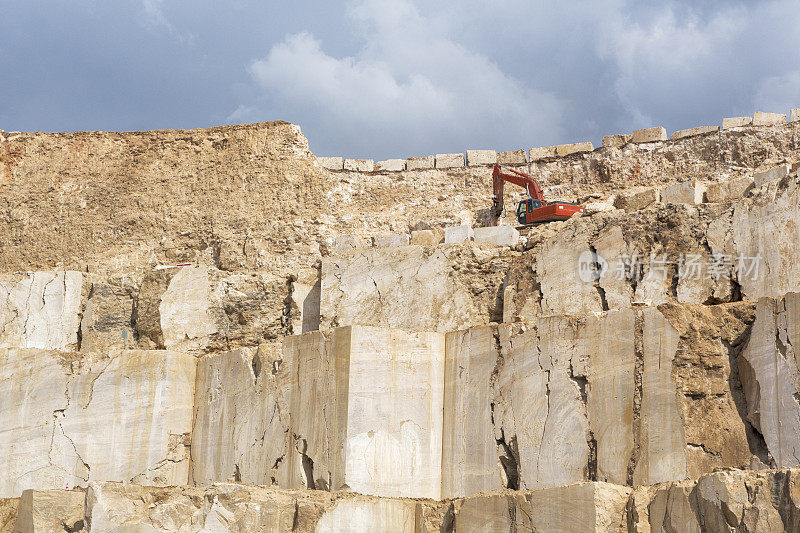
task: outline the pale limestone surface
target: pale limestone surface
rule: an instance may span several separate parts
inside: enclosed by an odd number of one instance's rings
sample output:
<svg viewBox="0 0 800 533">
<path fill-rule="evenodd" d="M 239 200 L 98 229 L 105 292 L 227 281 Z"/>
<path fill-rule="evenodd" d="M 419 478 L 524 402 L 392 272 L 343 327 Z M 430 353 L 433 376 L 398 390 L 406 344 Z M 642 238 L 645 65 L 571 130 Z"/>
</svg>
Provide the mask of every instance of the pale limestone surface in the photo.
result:
<svg viewBox="0 0 800 533">
<path fill-rule="evenodd" d="M 639 416 L 641 427 L 637 441 L 638 447 L 638 455 L 633 478 L 635 485 L 653 484 L 671 480 L 682 479 L 686 476 L 686 462 L 684 429 L 677 389 L 672 376 L 672 363 L 677 351 L 679 339 L 678 333 L 656 308 L 646 308 L 642 310 L 643 320 L 643 355 L 642 396 Z"/>
<path fill-rule="evenodd" d="M 587 142 L 574 143 L 562 145 L 554 146 L 555 155 L 561 157 L 576 153 L 586 152 L 590 152 L 594 149 L 592 143 L 587 141 Z"/>
<path fill-rule="evenodd" d="M 5 274 L 0 276 L 0 347 L 54 349 L 64 349 L 78 344 L 83 278 L 81 272 L 65 271 L 58 272 L 33 272 L 22 276 Z"/>
<path fill-rule="evenodd" d="M 85 492 L 78 490 L 34 490 L 28 489 L 23 492 L 21 497 L 14 532 L 26 533 L 60 531 L 75 531 L 83 528 Z"/>
<path fill-rule="evenodd" d="M 497 363 L 496 327 L 486 326 L 447 334 L 445 346 L 443 442 L 442 467 L 442 498 L 455 498 L 498 489 L 507 485 L 502 478 L 502 467 L 498 458 L 499 450 L 494 438 L 491 407 L 487 398 L 491 398 L 491 377 Z"/>
<path fill-rule="evenodd" d="M 343 165 L 345 171 L 372 172 L 374 169 L 374 160 L 370 159 L 344 159 Z"/>
<path fill-rule="evenodd" d="M 5 399 L 0 414 L 0 428 L 12 428 L 0 432 L 1 448 L 9 451 L 6 467 L 0 474 L 0 496 L 18 495 L 25 489 L 72 488 L 96 479 L 155 483 L 159 484 L 186 483 L 189 465 L 188 450 L 195 375 L 195 359 L 190 355 L 166 351 L 123 351 L 105 358 L 83 360 L 76 371 L 69 371 L 70 355 L 34 350 L 5 350 L 0 356 L 0 388 Z M 32 376 L 21 387 L 17 384 L 20 371 Z"/>
<path fill-rule="evenodd" d="M 348 395 L 345 482 L 355 492 L 385 496 L 425 497 L 437 499 L 441 498 L 441 471 L 443 411 L 444 335 L 435 333 L 406 333 L 399 330 L 355 327 L 351 329 Z"/>
<path fill-rule="evenodd" d="M 550 488 L 529 492 L 532 531 L 544 531 L 556 533 L 611 532 L 626 530 L 625 509 L 631 489 L 606 483 L 580 483 L 562 487 Z"/>
<path fill-rule="evenodd" d="M 379 248 L 389 248 L 400 247 L 409 245 L 409 235 L 404 233 L 387 233 L 373 236 L 373 246 Z"/>
<path fill-rule="evenodd" d="M 466 160 L 467 166 L 490 165 L 494 165 L 498 160 L 498 155 L 496 151 L 492 150 L 466 150 Z"/>
<path fill-rule="evenodd" d="M 460 153 L 455 154 L 437 154 L 435 157 L 435 168 L 455 168 L 464 166 L 464 154 Z"/>
<path fill-rule="evenodd" d="M 406 169 L 406 159 L 389 159 L 388 160 L 380 161 L 375 164 L 375 171 L 402 171 Z"/>
<path fill-rule="evenodd" d="M 343 170 L 343 157 L 316 157 L 322 167 L 331 170 Z"/>
<path fill-rule="evenodd" d="M 662 141 L 667 141 L 667 136 L 666 129 L 662 127 L 652 127 L 650 128 L 642 129 L 633 131 L 631 141 L 634 143 L 642 143 Z"/>
<path fill-rule="evenodd" d="M 441 248 L 427 249 L 420 246 L 410 246 L 402 248 L 369 249 L 344 257 L 333 257 L 322 261 L 321 328 L 326 329 L 331 327 L 358 324 L 392 326 L 409 330 L 452 331 L 477 324 L 482 314 L 463 285 L 457 279 L 449 275 L 452 264 Z"/>
<path fill-rule="evenodd" d="M 612 135 L 608 135 L 603 137 L 602 142 L 602 147 L 613 147 L 618 148 L 623 146 L 632 140 L 632 135 L 628 134 L 614 134 Z"/>
<path fill-rule="evenodd" d="M 698 204 L 703 203 L 703 195 L 705 191 L 705 185 L 699 183 L 693 180 L 672 184 L 662 188 L 660 194 L 662 203 L 673 203 Z"/>
<path fill-rule="evenodd" d="M 432 230 L 416 230 L 411 232 L 410 244 L 424 246 L 434 246 L 441 243 L 443 240 L 443 233 Z"/>
<path fill-rule="evenodd" d="M 206 347 L 210 337 L 218 331 L 217 321 L 212 309 L 212 289 L 207 268 L 191 266 L 178 268 L 161 298 L 159 313 L 164 344 L 167 349 L 197 350 Z"/>
<path fill-rule="evenodd" d="M 800 408 L 796 399 L 800 389 L 800 371 L 798 366 L 800 354 L 795 352 L 794 346 L 800 346 L 800 293 L 788 293 L 781 299 L 763 298 L 758 301 L 756 319 L 747 345 L 738 361 L 740 374 L 748 406 L 747 419 L 764 437 L 769 452 L 777 467 L 800 467 Z"/>
<path fill-rule="evenodd" d="M 475 243 L 497 246 L 515 246 L 519 241 L 519 231 L 511 226 L 491 226 L 487 227 L 478 227 L 473 230 L 473 239 Z"/>
<path fill-rule="evenodd" d="M 790 122 L 795 122 L 800 121 L 800 109 L 791 109 L 790 116 Z"/>
<path fill-rule="evenodd" d="M 753 126 L 769 126 L 781 124 L 786 122 L 786 115 L 777 113 L 755 112 L 753 118 Z"/>
<path fill-rule="evenodd" d="M 500 152 L 497 155 L 497 162 L 501 164 L 512 165 L 521 164 L 525 164 L 527 161 L 526 154 L 525 150 L 520 149 L 512 151 Z"/>
<path fill-rule="evenodd" d="M 316 526 L 315 532 L 324 533 L 359 533 L 368 531 L 381 532 L 415 533 L 416 527 L 415 505 L 410 501 L 387 499 L 348 499 L 337 501 L 331 509 L 322 516 Z"/>
<path fill-rule="evenodd" d="M 647 207 L 660 201 L 660 191 L 656 188 L 650 188 L 641 191 L 637 191 L 630 194 L 618 197 L 618 206 L 629 211 L 636 211 Z"/>
<path fill-rule="evenodd" d="M 431 156 L 418 157 L 414 158 L 408 158 L 406 161 L 406 170 L 419 170 L 430 169 L 434 168 L 435 164 L 435 156 L 431 155 Z"/>
<path fill-rule="evenodd" d="M 726 130 L 739 127 L 747 126 L 753 124 L 753 117 L 731 117 L 729 118 L 723 118 L 722 123 L 722 130 Z"/>
<path fill-rule="evenodd" d="M 715 203 L 738 200 L 743 197 L 744 193 L 753 185 L 754 181 L 752 177 L 745 176 L 745 177 L 734 178 L 721 182 L 708 184 L 705 194 L 705 201 L 709 203 Z"/>
<path fill-rule="evenodd" d="M 754 174 L 754 183 L 756 187 L 760 187 L 771 182 L 777 181 L 785 177 L 790 173 L 791 167 L 788 165 L 781 165 L 762 172 L 758 172 Z"/>
<path fill-rule="evenodd" d="M 444 239 L 444 244 L 454 244 L 472 240 L 474 233 L 471 226 L 461 225 L 463 226 L 451 226 L 445 228 Z"/>
<path fill-rule="evenodd" d="M 676 140 L 697 135 L 700 135 L 717 132 L 720 130 L 719 126 L 700 126 L 698 127 L 676 131 L 670 136 L 670 140 Z"/>
<path fill-rule="evenodd" d="M 541 147 L 533 148 L 529 149 L 529 160 L 531 162 L 547 158 L 556 156 L 556 146 L 551 146 L 549 147 Z"/>
</svg>

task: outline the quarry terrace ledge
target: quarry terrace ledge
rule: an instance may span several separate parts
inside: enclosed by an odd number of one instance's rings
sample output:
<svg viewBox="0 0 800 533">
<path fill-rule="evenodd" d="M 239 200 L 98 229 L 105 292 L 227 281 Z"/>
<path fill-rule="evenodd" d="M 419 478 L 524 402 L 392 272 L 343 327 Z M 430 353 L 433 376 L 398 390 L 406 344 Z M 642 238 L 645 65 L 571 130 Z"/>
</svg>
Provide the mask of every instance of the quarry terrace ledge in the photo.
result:
<svg viewBox="0 0 800 533">
<path fill-rule="evenodd" d="M 468 150 L 464 153 L 439 154 L 403 159 L 390 159 L 376 162 L 372 159 L 354 159 L 335 156 L 329 157 L 316 157 L 322 166 L 330 171 L 367 172 L 386 172 L 412 170 L 445 169 L 491 165 L 498 163 L 508 165 L 521 165 L 541 160 L 563 157 L 570 155 L 594 151 L 591 141 L 501 152 L 491 150 Z M 612 134 L 603 137 L 602 148 L 620 148 L 629 144 L 642 144 L 659 142 L 676 141 L 690 137 L 745 127 L 776 126 L 787 123 L 787 115 L 777 113 L 755 112 L 754 116 L 723 118 L 721 128 L 717 126 L 702 126 L 676 131 L 668 138 L 666 129 L 660 126 L 636 130 L 629 134 Z M 800 108 L 790 110 L 788 123 L 800 122 Z"/>
</svg>

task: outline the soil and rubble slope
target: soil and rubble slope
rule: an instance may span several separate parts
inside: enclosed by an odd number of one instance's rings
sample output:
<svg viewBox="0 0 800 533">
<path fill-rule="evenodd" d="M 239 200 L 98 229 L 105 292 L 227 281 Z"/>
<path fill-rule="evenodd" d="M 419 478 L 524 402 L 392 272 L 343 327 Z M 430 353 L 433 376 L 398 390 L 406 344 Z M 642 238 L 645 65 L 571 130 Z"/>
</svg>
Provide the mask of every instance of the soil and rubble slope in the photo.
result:
<svg viewBox="0 0 800 533">
<path fill-rule="evenodd" d="M 587 205 L 587 216 L 515 230 L 512 210 L 519 195 L 508 190 L 508 214 L 491 218 L 491 160 L 439 168 L 410 162 L 398 170 L 328 169 L 311 152 L 297 125 L 275 122 L 194 130 L 117 133 L 0 133 L 0 531 L 578 531 L 800 531 L 800 351 L 800 175 L 800 122 L 703 131 L 673 140 L 616 138 L 601 148 L 508 163 L 539 178 L 549 196 Z"/>
</svg>

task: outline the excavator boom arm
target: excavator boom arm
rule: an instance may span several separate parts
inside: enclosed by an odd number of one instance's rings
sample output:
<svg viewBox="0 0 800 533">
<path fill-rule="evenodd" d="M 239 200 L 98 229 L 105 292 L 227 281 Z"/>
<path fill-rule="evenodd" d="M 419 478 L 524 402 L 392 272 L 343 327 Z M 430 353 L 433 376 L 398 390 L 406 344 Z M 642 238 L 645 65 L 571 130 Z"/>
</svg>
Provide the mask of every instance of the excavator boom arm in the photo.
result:
<svg viewBox="0 0 800 533">
<path fill-rule="evenodd" d="M 546 204 L 541 187 L 537 181 L 526 174 L 497 164 L 495 164 L 493 170 L 493 192 L 494 196 L 493 209 L 495 215 L 498 216 L 502 213 L 504 200 L 503 199 L 504 184 L 506 181 L 525 188 L 530 198 L 540 201 L 544 205 Z"/>
</svg>

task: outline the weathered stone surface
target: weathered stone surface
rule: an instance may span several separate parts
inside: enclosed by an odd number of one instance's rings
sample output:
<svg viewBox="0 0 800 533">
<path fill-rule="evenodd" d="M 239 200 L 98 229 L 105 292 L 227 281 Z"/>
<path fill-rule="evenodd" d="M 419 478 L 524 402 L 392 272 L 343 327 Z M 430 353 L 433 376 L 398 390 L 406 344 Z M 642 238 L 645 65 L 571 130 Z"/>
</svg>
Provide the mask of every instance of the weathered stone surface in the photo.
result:
<svg viewBox="0 0 800 533">
<path fill-rule="evenodd" d="M 629 488 L 603 483 L 580 483 L 564 487 L 550 488 L 529 492 L 532 531 L 573 532 L 577 533 L 588 532 L 600 532 L 625 531 L 625 508 L 630 492 Z"/>
<path fill-rule="evenodd" d="M 14 531 L 27 532 L 78 531 L 83 529 L 84 523 L 84 506 L 85 492 L 78 490 L 34 490 L 28 489 L 23 492 L 20 501 Z"/>
<path fill-rule="evenodd" d="M 515 246 L 519 241 L 519 232 L 514 227 L 508 226 L 492 226 L 488 227 L 478 227 L 473 230 L 473 240 L 478 244 L 484 244 L 496 246 Z"/>
<path fill-rule="evenodd" d="M 523 491 L 518 493 L 490 494 L 477 496 L 456 501 L 453 509 L 455 531 L 474 533 L 516 531 L 533 531 L 531 521 L 530 502 Z"/>
<path fill-rule="evenodd" d="M 652 127 L 647 129 L 634 130 L 632 134 L 631 142 L 636 143 L 642 143 L 664 141 L 668 140 L 667 136 L 666 129 L 662 127 Z"/>
<path fill-rule="evenodd" d="M 91 283 L 87 302 L 81 318 L 80 330 L 81 336 L 81 351 L 101 351 L 114 347 L 131 348 L 136 345 L 133 320 L 134 310 L 134 294 L 137 288 L 131 283 L 120 279 L 107 282 L 98 281 Z"/>
<path fill-rule="evenodd" d="M 746 191 L 752 186 L 754 182 L 753 178 L 745 176 L 731 179 L 721 182 L 708 184 L 705 193 L 705 201 L 711 203 L 717 203 L 737 200 L 743 197 Z"/>
<path fill-rule="evenodd" d="M 18 498 L 0 498 L 0 532 L 5 533 L 12 533 L 15 527 L 20 499 Z"/>
<path fill-rule="evenodd" d="M 751 125 L 753 122 L 753 117 L 732 117 L 730 118 L 723 118 L 722 123 L 722 130 L 727 130 L 740 127 Z"/>
<path fill-rule="evenodd" d="M 702 126 L 698 127 L 676 131 L 670 136 L 670 140 L 676 140 L 697 135 L 702 135 L 710 133 L 718 132 L 720 130 L 719 126 Z"/>
<path fill-rule="evenodd" d="M 418 245 L 392 249 L 370 249 L 347 257 L 326 259 L 322 264 L 321 301 L 321 328 L 359 324 L 392 327 L 413 331 L 433 331 L 448 332 L 501 320 L 502 310 L 500 291 L 510 259 L 516 253 L 506 248 L 448 247 L 425 248 Z"/>
<path fill-rule="evenodd" d="M 435 230 L 416 230 L 411 232 L 410 244 L 424 246 L 434 246 L 443 242 L 444 240 L 444 236 L 443 232 Z"/>
<path fill-rule="evenodd" d="M 498 162 L 498 155 L 496 151 L 492 150 L 466 150 L 466 160 L 467 166 L 489 165 L 493 165 Z"/>
<path fill-rule="evenodd" d="M 373 246 L 377 248 L 392 248 L 405 246 L 409 245 L 409 234 L 391 233 L 382 234 L 373 236 Z"/>
<path fill-rule="evenodd" d="M 501 152 L 497 153 L 497 162 L 501 164 L 509 165 L 524 164 L 527 162 L 526 154 L 525 150 L 520 149 L 520 150 Z"/>
<path fill-rule="evenodd" d="M 344 159 L 343 165 L 345 171 L 370 172 L 374 171 L 374 160 L 370 159 Z"/>
<path fill-rule="evenodd" d="M 435 157 L 435 168 L 456 168 L 464 166 L 464 153 L 454 153 L 452 154 L 437 154 Z"/>
<path fill-rule="evenodd" d="M 555 155 L 561 157 L 576 153 L 587 152 L 591 152 L 593 149 L 592 143 L 587 141 L 587 142 L 574 143 L 562 145 L 554 146 Z"/>
<path fill-rule="evenodd" d="M 611 147 L 618 148 L 623 146 L 632 140 L 632 135 L 628 134 L 614 134 L 612 135 L 608 135 L 603 137 L 602 142 L 602 147 Z"/>
<path fill-rule="evenodd" d="M 81 272 L 60 272 L 35 272 L 24 275 L 0 274 L 0 347 L 54 349 L 64 349 L 78 345 L 83 279 Z"/>
<path fill-rule="evenodd" d="M 800 467 L 800 408 L 796 400 L 800 386 L 799 354 L 794 351 L 795 343 L 800 342 L 800 293 L 788 293 L 781 299 L 763 298 L 758 301 L 756 319 L 747 345 L 738 361 L 739 370 L 747 402 L 747 419 L 763 436 L 770 458 L 777 467 Z"/>
<path fill-rule="evenodd" d="M 780 180 L 789 175 L 791 168 L 789 165 L 781 165 L 762 172 L 758 172 L 754 174 L 754 183 L 756 187 L 761 187 L 766 184 Z"/>
<path fill-rule="evenodd" d="M 322 167 L 331 170 L 344 170 L 343 157 L 316 157 Z"/>
<path fill-rule="evenodd" d="M 471 240 L 474 235 L 473 230 L 471 226 L 461 225 L 463 226 L 451 226 L 445 228 L 444 239 L 444 244 L 451 244 L 460 243 Z"/>
<path fill-rule="evenodd" d="M 796 109 L 791 109 L 790 114 L 790 122 L 795 122 L 800 121 L 800 108 Z"/>
<path fill-rule="evenodd" d="M 771 126 L 786 123 L 786 115 L 777 113 L 755 112 L 753 118 L 753 126 Z"/>
<path fill-rule="evenodd" d="M 456 498 L 499 489 L 509 485 L 506 472 L 497 457 L 506 452 L 495 442 L 491 404 L 487 399 L 491 397 L 491 377 L 498 360 L 496 337 L 498 333 L 494 327 L 487 326 L 447 334 L 445 346 L 443 442 L 442 467 L 442 498 Z"/>
<path fill-rule="evenodd" d="M 541 147 L 533 148 L 529 149 L 529 160 L 531 162 L 556 156 L 556 146 L 551 146 L 549 147 Z"/>
<path fill-rule="evenodd" d="M 337 501 L 332 508 L 323 515 L 317 524 L 316 531 L 330 533 L 357 533 L 367 531 L 395 531 L 399 533 L 416 533 L 417 529 L 416 517 L 415 513 L 416 507 L 413 502 L 393 499 L 362 499 L 351 498 Z"/>
<path fill-rule="evenodd" d="M 661 197 L 659 189 L 655 188 L 650 188 L 627 195 L 618 197 L 618 201 L 616 203 L 617 207 L 630 211 L 637 211 L 659 202 Z"/>
<path fill-rule="evenodd" d="M 660 193 L 661 201 L 665 203 L 673 203 L 698 204 L 703 203 L 705 189 L 705 185 L 692 180 L 684 182 L 672 184 L 661 189 Z"/>
<path fill-rule="evenodd" d="M 402 159 L 388 159 L 390 160 L 380 161 L 375 164 L 374 170 L 379 171 L 402 171 L 406 169 L 406 160 Z"/>
<path fill-rule="evenodd" d="M 319 269 L 314 268 L 300 270 L 291 283 L 291 289 L 288 313 L 290 317 L 291 334 L 299 334 L 319 329 L 320 318 L 321 279 Z"/>
<path fill-rule="evenodd" d="M 423 157 L 409 158 L 406 161 L 406 170 L 415 170 L 430 169 L 434 168 L 435 164 L 435 156 L 432 155 Z"/>
<path fill-rule="evenodd" d="M 5 350 L 0 353 L 0 388 L 6 401 L 1 406 L 0 427 L 12 429 L 0 432 L 0 447 L 8 451 L 6 466 L 0 473 L 0 497 L 18 495 L 26 488 L 44 489 L 83 486 L 90 480 L 114 480 L 163 484 L 186 483 L 189 468 L 188 451 L 195 372 L 195 359 L 190 355 L 166 351 L 126 351 L 103 358 L 81 358 L 69 353 L 58 354 L 36 350 Z M 30 376 L 20 383 L 19 375 Z"/>
</svg>

